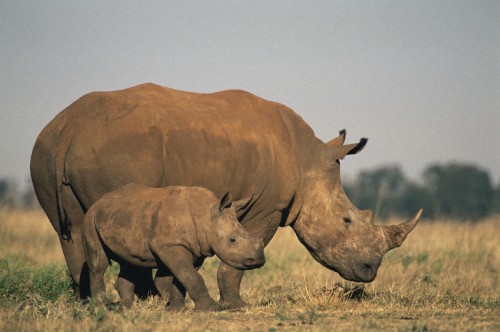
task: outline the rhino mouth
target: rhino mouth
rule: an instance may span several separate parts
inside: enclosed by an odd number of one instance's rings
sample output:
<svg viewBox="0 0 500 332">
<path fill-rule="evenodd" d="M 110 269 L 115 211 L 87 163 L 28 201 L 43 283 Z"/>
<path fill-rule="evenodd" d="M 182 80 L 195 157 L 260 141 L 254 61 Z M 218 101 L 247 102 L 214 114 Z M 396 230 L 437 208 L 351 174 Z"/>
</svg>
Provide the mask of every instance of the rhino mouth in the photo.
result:
<svg viewBox="0 0 500 332">
<path fill-rule="evenodd" d="M 245 269 L 254 269 L 262 267 L 265 263 L 266 261 L 264 257 L 260 257 L 256 259 L 254 258 L 248 258 L 244 261 L 243 265 L 245 266 Z"/>
<path fill-rule="evenodd" d="M 376 278 L 378 269 L 371 266 L 367 264 L 353 268 L 349 270 L 345 270 L 336 268 L 323 264 L 326 267 L 333 271 L 338 273 L 342 278 L 349 281 L 356 282 L 370 283 Z"/>
<path fill-rule="evenodd" d="M 371 264 L 365 263 L 364 263 L 354 268 L 352 274 L 353 278 L 349 279 L 350 278 L 345 278 L 351 281 L 368 283 L 373 281 L 376 277 L 377 276 L 378 266 L 375 266 Z"/>
<path fill-rule="evenodd" d="M 360 263 L 353 265 L 348 268 L 344 268 L 341 266 L 334 266 L 329 264 L 322 260 L 317 259 L 322 265 L 333 271 L 338 273 L 343 279 L 354 282 L 360 282 L 367 283 L 371 282 L 376 278 L 378 270 L 380 263 L 372 263 L 368 262 Z"/>
<path fill-rule="evenodd" d="M 263 263 L 256 263 L 252 264 L 244 264 L 246 270 L 247 269 L 255 269 L 260 268 L 265 264 Z"/>
<path fill-rule="evenodd" d="M 265 263 L 266 261 L 264 257 L 261 257 L 257 258 L 248 258 L 241 262 L 234 262 L 224 261 L 226 264 L 238 270 L 248 270 L 261 268 Z"/>
</svg>

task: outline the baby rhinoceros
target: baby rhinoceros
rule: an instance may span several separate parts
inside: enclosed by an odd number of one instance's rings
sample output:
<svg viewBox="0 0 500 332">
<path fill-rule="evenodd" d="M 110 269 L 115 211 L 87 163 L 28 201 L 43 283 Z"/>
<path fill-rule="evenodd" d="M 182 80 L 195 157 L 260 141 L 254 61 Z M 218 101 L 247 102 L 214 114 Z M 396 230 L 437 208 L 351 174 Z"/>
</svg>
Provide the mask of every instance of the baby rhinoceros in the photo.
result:
<svg viewBox="0 0 500 332">
<path fill-rule="evenodd" d="M 212 192 L 205 188 L 176 186 L 163 188 L 153 188 L 141 185 L 131 184 L 106 194 L 90 207 L 85 217 L 83 230 L 83 241 L 86 258 L 90 273 L 91 297 L 105 295 L 104 273 L 111 258 L 120 264 L 120 271 L 115 286 L 121 298 L 121 304 L 129 308 L 133 302 L 135 285 L 134 272 L 146 268 L 158 268 L 154 282 L 161 295 L 170 296 L 168 307 L 174 309 L 184 308 L 184 299 L 187 291 L 194 302 L 196 310 L 217 310 L 217 303 L 210 297 L 203 279 L 197 271 L 206 257 L 216 255 L 225 263 L 234 268 L 243 270 L 261 267 L 265 262 L 263 241 L 250 236 L 236 219 L 236 212 L 245 206 L 251 198 L 231 203 L 228 193 L 219 201 Z"/>
</svg>

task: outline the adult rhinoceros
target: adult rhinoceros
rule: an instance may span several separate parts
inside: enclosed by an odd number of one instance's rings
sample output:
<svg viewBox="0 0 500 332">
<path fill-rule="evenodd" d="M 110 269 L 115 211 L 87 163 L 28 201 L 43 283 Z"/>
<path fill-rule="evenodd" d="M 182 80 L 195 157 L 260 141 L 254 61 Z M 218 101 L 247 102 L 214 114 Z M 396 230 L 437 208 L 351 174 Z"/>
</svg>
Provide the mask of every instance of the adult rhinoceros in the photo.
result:
<svg viewBox="0 0 500 332">
<path fill-rule="evenodd" d="M 152 84 L 144 84 L 124 90 L 109 92 L 94 92 L 83 96 L 56 116 L 41 132 L 35 144 L 31 159 L 31 174 L 37 198 L 58 234 L 71 275 L 82 296 L 88 294 L 88 276 L 81 237 L 81 228 L 85 211 L 102 195 L 128 183 L 139 183 L 154 187 L 177 185 L 206 187 L 219 196 L 230 191 L 236 200 L 252 196 L 252 200 L 238 217 L 247 230 L 267 244 L 280 226 L 291 226 L 299 238 L 315 259 L 347 280 L 369 282 L 374 279 L 383 256 L 386 252 L 400 245 L 419 220 L 421 211 L 408 221 L 396 226 L 375 226 L 371 211 L 359 211 L 346 197 L 339 179 L 339 160 L 362 149 L 368 140 L 362 138 L 358 144 L 344 145 L 345 131 L 327 144 L 316 138 L 311 128 L 292 110 L 281 104 L 265 100 L 247 92 L 236 90 L 205 94 L 178 91 Z M 217 270 L 221 304 L 231 308 L 245 305 L 239 294 L 242 272 L 222 263 Z"/>
</svg>

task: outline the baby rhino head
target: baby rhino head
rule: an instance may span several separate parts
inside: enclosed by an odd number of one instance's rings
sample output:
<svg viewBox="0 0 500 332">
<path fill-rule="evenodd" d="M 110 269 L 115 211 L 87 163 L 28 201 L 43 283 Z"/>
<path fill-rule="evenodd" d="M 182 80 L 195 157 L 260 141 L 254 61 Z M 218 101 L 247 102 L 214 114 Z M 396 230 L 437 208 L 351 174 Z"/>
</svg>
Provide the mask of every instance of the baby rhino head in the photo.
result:
<svg viewBox="0 0 500 332">
<path fill-rule="evenodd" d="M 234 268 L 242 270 L 259 268 L 264 265 L 265 261 L 263 240 L 252 237 L 239 222 L 236 215 L 236 211 L 247 205 L 250 199 L 246 199 L 230 203 L 228 200 L 228 194 L 222 200 L 213 206 L 212 211 L 212 229 L 211 246 L 216 255 L 225 263 Z"/>
</svg>

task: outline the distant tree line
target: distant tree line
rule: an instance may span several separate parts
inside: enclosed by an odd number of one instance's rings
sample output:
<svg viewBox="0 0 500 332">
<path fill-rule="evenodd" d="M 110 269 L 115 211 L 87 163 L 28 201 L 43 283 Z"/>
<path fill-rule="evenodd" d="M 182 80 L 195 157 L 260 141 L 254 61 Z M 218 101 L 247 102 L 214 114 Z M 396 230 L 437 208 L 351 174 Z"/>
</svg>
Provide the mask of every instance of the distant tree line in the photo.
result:
<svg viewBox="0 0 500 332">
<path fill-rule="evenodd" d="M 15 180 L 8 178 L 0 178 L 0 208 L 16 208 L 31 209 L 40 207 L 37 200 L 34 191 L 30 180 L 25 189 L 20 189 L 19 184 Z"/>
<path fill-rule="evenodd" d="M 376 218 L 386 218 L 394 216 L 410 216 L 420 208 L 424 208 L 424 218 L 448 218 L 458 220 L 476 220 L 495 213 L 500 213 L 500 182 L 495 187 L 488 172 L 473 164 L 457 163 L 431 165 L 424 170 L 422 178 L 419 182 L 409 180 L 398 165 L 388 165 L 360 172 L 354 179 L 343 183 L 347 195 L 356 206 L 361 209 L 373 209 Z M 16 182 L 4 177 L 0 182 L 0 208 L 39 208 L 30 180 L 25 189 L 21 190 Z"/>
<path fill-rule="evenodd" d="M 424 171 L 420 182 L 411 181 L 405 175 L 399 166 L 390 165 L 360 172 L 354 180 L 344 182 L 344 188 L 348 196 L 359 209 L 373 209 L 377 218 L 387 218 L 393 216 L 408 216 L 416 212 L 420 208 L 424 208 L 424 218 L 447 218 L 457 220 L 476 220 L 495 213 L 500 213 L 500 182 L 495 187 L 488 172 L 473 164 L 458 163 L 434 164 L 427 167 Z"/>
</svg>

